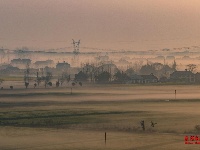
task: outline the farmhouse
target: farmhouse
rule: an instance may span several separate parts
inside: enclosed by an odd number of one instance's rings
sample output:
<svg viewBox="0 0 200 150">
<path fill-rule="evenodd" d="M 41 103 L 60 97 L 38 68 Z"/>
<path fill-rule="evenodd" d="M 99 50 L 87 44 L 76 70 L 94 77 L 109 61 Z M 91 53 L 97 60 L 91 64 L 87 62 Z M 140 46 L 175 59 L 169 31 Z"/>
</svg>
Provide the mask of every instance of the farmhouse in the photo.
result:
<svg viewBox="0 0 200 150">
<path fill-rule="evenodd" d="M 141 76 L 143 79 L 143 83 L 157 83 L 158 82 L 158 78 L 154 75 L 152 73 L 149 75 L 141 75 Z"/>
<path fill-rule="evenodd" d="M 195 74 L 190 71 L 186 70 L 184 71 L 176 71 L 171 74 L 170 75 L 170 80 L 174 82 L 183 82 L 194 83 L 195 81 Z"/>
<path fill-rule="evenodd" d="M 27 65 L 27 64 L 31 64 L 31 60 L 29 59 L 15 59 L 11 60 L 11 62 L 12 65 L 18 64 Z"/>
<path fill-rule="evenodd" d="M 135 83 L 138 84 L 136 83 L 140 84 L 138 83 L 143 83 L 143 80 L 142 76 L 135 74 L 131 75 L 130 76 L 131 83 Z"/>
<path fill-rule="evenodd" d="M 35 67 L 40 68 L 45 68 L 47 65 L 48 67 L 53 65 L 54 64 L 53 60 L 47 60 L 45 61 L 37 61 L 34 63 Z"/>
<path fill-rule="evenodd" d="M 129 75 L 129 78 L 127 83 L 137 84 L 150 83 L 157 83 L 158 82 L 158 78 L 154 75 L 153 74 L 152 72 L 150 75 L 139 75 L 135 74 Z"/>
<path fill-rule="evenodd" d="M 198 71 L 195 75 L 195 81 L 196 83 L 200 83 L 200 73 Z"/>
<path fill-rule="evenodd" d="M 61 70 L 64 71 L 70 68 L 70 64 L 64 61 L 63 63 L 58 63 L 60 62 L 57 63 L 56 68 L 57 70 Z"/>
</svg>

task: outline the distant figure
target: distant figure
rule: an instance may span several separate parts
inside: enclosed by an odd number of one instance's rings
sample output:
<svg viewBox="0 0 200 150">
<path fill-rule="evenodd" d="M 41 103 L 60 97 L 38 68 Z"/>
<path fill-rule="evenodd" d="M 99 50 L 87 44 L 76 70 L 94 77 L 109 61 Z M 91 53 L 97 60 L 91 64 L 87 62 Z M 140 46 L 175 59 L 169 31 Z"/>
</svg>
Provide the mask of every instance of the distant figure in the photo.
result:
<svg viewBox="0 0 200 150">
<path fill-rule="evenodd" d="M 144 131 L 145 130 L 145 126 L 144 121 L 143 119 L 140 123 L 143 130 Z"/>
<path fill-rule="evenodd" d="M 75 86 L 75 83 L 73 81 L 72 86 Z"/>
<path fill-rule="evenodd" d="M 151 126 L 153 127 L 158 123 L 155 123 L 151 121 Z"/>
<path fill-rule="evenodd" d="M 34 86 L 34 88 L 38 85 L 35 83 Z"/>
<path fill-rule="evenodd" d="M 25 84 L 26 90 L 28 87 L 29 83 L 27 82 L 25 82 Z"/>
<path fill-rule="evenodd" d="M 79 85 L 82 86 L 82 82 L 79 82 Z"/>
<path fill-rule="evenodd" d="M 3 87 L 1 87 L 1 90 L 3 90 Z"/>
<path fill-rule="evenodd" d="M 175 91 L 175 100 L 176 98 L 176 89 Z"/>
<path fill-rule="evenodd" d="M 10 89 L 13 89 L 13 86 L 10 86 Z"/>
</svg>

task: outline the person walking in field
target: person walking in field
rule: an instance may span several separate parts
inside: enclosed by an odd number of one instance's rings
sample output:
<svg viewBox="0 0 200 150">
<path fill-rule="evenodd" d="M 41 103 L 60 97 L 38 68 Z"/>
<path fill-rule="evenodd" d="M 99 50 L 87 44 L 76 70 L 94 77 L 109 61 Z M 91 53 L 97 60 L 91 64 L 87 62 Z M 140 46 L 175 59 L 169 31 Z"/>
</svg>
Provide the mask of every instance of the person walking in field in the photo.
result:
<svg viewBox="0 0 200 150">
<path fill-rule="evenodd" d="M 145 130 L 145 126 L 144 121 L 143 119 L 140 123 L 143 130 L 144 131 Z"/>
</svg>

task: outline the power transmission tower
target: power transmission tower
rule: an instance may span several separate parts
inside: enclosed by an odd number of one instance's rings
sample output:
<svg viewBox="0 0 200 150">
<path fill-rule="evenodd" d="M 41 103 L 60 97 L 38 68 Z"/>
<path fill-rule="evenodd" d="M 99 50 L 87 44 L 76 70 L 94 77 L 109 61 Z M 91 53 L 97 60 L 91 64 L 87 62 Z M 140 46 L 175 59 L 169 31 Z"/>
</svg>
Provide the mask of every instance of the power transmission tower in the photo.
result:
<svg viewBox="0 0 200 150">
<path fill-rule="evenodd" d="M 74 47 L 74 49 L 73 53 L 76 55 L 80 54 L 79 53 L 79 50 L 80 40 L 77 42 L 75 42 L 72 38 L 73 42 L 74 43 L 72 43 Z"/>
<path fill-rule="evenodd" d="M 79 60 L 79 55 L 78 57 L 79 51 L 80 40 L 77 42 L 72 39 L 73 40 L 73 44 L 72 42 L 74 48 L 73 52 L 74 56 L 72 60 L 75 67 L 76 65 L 77 67 Z"/>
</svg>

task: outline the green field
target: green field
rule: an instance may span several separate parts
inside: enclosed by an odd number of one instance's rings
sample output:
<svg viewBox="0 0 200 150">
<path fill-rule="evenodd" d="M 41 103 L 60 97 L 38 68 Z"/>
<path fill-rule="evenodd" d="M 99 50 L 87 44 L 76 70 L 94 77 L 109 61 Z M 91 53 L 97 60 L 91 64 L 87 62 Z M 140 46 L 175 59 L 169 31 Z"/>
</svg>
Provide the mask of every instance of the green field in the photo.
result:
<svg viewBox="0 0 200 150">
<path fill-rule="evenodd" d="M 143 150 L 150 149 L 154 150 L 167 149 L 199 149 L 200 145 L 184 145 L 184 139 L 185 135 L 200 135 L 200 130 L 194 127 L 200 124 L 200 86 L 187 85 L 147 86 L 121 85 L 103 85 L 91 86 L 74 87 L 72 95 L 70 92 L 70 87 L 41 89 L 28 89 L 0 90 L 0 149 L 8 150 L 13 149 L 58 149 L 101 150 L 107 149 L 112 150 Z M 145 131 L 143 131 L 140 125 L 141 120 L 145 120 Z M 150 121 L 156 122 L 155 127 L 151 127 Z M 107 139 L 105 144 L 105 131 L 107 135 Z M 174 92 L 175 88 L 177 91 L 176 98 Z"/>
</svg>

